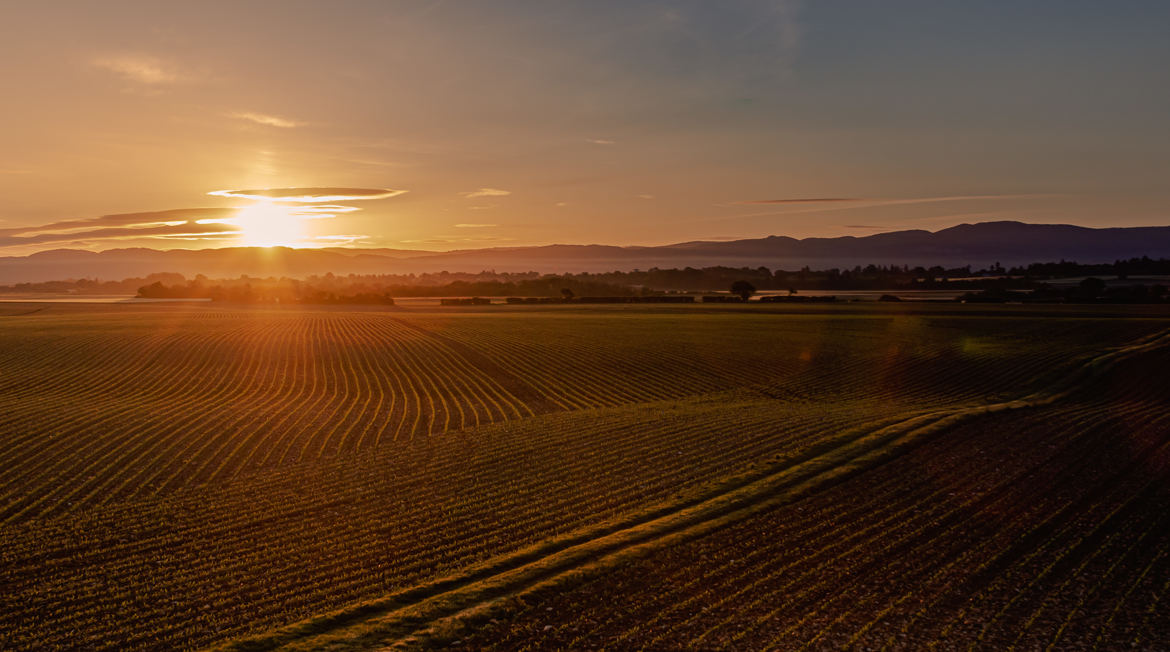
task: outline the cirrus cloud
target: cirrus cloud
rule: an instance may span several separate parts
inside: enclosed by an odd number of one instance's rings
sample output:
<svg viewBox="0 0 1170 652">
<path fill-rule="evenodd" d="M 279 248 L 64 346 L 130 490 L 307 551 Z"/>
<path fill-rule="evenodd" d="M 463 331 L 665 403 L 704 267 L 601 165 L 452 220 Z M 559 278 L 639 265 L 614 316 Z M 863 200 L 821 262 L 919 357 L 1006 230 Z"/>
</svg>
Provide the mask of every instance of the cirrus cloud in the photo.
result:
<svg viewBox="0 0 1170 652">
<path fill-rule="evenodd" d="M 224 219 L 236 213 L 234 208 L 185 208 L 157 211 L 113 214 L 90 218 L 64 220 L 38 225 L 12 227 L 0 229 L 0 237 L 12 237 L 43 236 L 50 233 L 73 232 L 86 229 L 129 227 L 134 228 L 173 225 L 199 221 Z"/>
<path fill-rule="evenodd" d="M 120 54 L 95 58 L 90 62 L 94 66 L 116 74 L 126 80 L 148 85 L 157 85 L 170 84 L 180 81 L 181 77 L 175 66 L 155 57 L 135 54 Z"/>
<path fill-rule="evenodd" d="M 103 241 L 129 240 L 146 238 L 157 239 L 180 238 L 186 240 L 215 239 L 239 233 L 239 227 L 218 222 L 204 223 L 189 220 L 161 222 L 155 221 L 127 226 L 116 226 L 68 232 L 46 232 L 27 235 L 0 236 L 0 248 L 18 247 L 33 245 L 76 243 L 92 244 Z"/>
<path fill-rule="evenodd" d="M 862 199 L 856 198 L 840 198 L 830 197 L 828 198 L 804 198 L 782 199 L 752 200 L 739 201 L 738 204 L 796 204 L 819 203 L 850 202 L 863 201 Z"/>
<path fill-rule="evenodd" d="M 232 117 L 238 119 L 252 122 L 261 125 L 287 129 L 304 126 L 308 123 L 293 120 L 278 116 L 253 112 L 237 112 L 230 114 Z"/>
<path fill-rule="evenodd" d="M 322 205 L 305 206 L 298 209 L 295 214 L 300 216 L 325 215 L 331 215 L 341 213 L 350 213 L 362 210 L 359 207 L 330 204 L 320 204 Z"/>
<path fill-rule="evenodd" d="M 403 194 L 408 191 L 380 188 L 315 187 L 300 187 L 298 188 L 281 188 L 226 190 L 211 191 L 207 194 L 215 196 L 267 201 L 306 203 L 369 200 L 385 199 Z"/>
<path fill-rule="evenodd" d="M 493 197 L 499 197 L 511 195 L 512 191 L 485 187 L 474 191 L 462 192 L 461 195 L 466 198 Z"/>
<path fill-rule="evenodd" d="M 697 221 L 721 221 L 768 216 L 786 216 L 810 213 L 834 212 L 895 206 L 958 202 L 972 202 L 1058 198 L 1065 195 L 1046 193 L 1023 193 L 1015 194 L 955 195 L 902 198 L 866 198 L 862 197 L 842 198 L 805 198 L 750 200 L 731 202 L 736 205 L 770 205 L 775 207 L 767 212 L 758 212 L 702 218 Z"/>
<path fill-rule="evenodd" d="M 940 196 L 908 198 L 808 198 L 781 199 L 748 200 L 733 202 L 737 204 L 800 204 L 845 203 L 862 205 L 866 207 L 884 205 L 893 205 L 965 201 L 1043 198 L 1054 197 L 1058 195 L 1039 193 L 1029 194 L 1001 194 Z"/>
</svg>

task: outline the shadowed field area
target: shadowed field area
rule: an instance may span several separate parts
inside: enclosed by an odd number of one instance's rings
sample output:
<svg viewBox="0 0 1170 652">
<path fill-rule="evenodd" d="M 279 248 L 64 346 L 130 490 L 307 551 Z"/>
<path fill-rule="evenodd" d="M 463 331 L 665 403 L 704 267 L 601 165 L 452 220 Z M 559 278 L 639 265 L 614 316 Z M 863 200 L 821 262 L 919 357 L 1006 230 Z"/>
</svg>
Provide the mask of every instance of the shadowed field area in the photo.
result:
<svg viewBox="0 0 1170 652">
<path fill-rule="evenodd" d="M 1165 410 L 1170 393 L 1143 381 L 1170 362 L 1164 351 L 1124 366 L 1064 404 L 1022 413 L 999 414 L 958 426 L 917 449 L 817 495 L 785 505 L 681 545 L 657 548 L 565 591 L 540 590 L 509 605 L 520 614 L 504 623 L 487 623 L 463 642 L 470 646 L 509 649 L 539 645 L 575 649 L 598 647 L 758 649 L 919 649 L 936 646 L 999 649 L 1159 649 L 1165 642 L 1169 624 L 1164 607 L 1170 563 L 1165 554 L 1170 542 L 1170 419 Z"/>
<path fill-rule="evenodd" d="M 797 309 L 635 308 L 476 310 L 226 310 L 213 306 L 77 306 L 32 312 L 14 305 L 0 325 L 7 345 L 0 353 L 0 512 L 4 519 L 0 643 L 9 648 L 186 648 L 238 640 L 240 647 L 411 644 L 595 647 L 874 647 L 962 641 L 1002 644 L 1148 644 L 1160 629 L 1167 497 L 1165 390 L 1147 380 L 1165 368 L 1168 318 L 1156 311 L 980 310 L 850 306 L 823 312 Z"/>
</svg>

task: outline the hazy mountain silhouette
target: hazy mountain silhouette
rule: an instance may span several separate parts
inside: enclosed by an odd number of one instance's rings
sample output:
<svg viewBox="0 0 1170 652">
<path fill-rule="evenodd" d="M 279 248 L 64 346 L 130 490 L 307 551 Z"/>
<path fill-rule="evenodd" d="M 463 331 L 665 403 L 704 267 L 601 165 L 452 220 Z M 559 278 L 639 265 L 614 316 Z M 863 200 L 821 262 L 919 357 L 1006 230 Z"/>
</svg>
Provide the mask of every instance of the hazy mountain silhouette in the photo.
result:
<svg viewBox="0 0 1170 652">
<path fill-rule="evenodd" d="M 815 269 L 873 264 L 894 264 L 986 267 L 998 261 L 1005 266 L 1065 259 L 1085 263 L 1098 263 L 1139 256 L 1170 257 L 1170 226 L 1095 229 L 1069 225 L 1042 225 L 1003 221 L 960 225 L 935 232 L 912 230 L 857 237 L 795 239 L 781 236 L 720 242 L 699 241 L 652 247 L 626 247 L 599 245 L 558 245 L 460 250 L 441 252 L 388 249 L 345 249 L 234 248 L 194 250 L 115 249 L 96 253 L 78 250 L 51 250 L 24 257 L 0 258 L 0 283 L 78 278 L 114 280 L 157 272 L 177 272 L 189 276 L 201 273 L 212 277 L 261 276 L 303 276 L 328 273 L 345 274 L 500 271 L 593 272 L 663 267 L 744 266 L 794 270 L 807 265 Z"/>
</svg>

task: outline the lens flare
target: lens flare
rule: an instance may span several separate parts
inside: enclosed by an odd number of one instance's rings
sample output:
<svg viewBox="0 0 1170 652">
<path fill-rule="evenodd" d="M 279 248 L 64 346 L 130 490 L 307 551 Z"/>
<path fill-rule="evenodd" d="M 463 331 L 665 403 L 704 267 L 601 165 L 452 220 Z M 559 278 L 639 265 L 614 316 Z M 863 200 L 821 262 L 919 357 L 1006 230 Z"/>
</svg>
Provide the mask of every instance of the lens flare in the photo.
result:
<svg viewBox="0 0 1170 652">
<path fill-rule="evenodd" d="M 304 216 L 298 214 L 297 209 L 269 202 L 262 202 L 238 209 L 237 213 L 230 221 L 241 229 L 239 244 L 244 246 L 267 247 L 283 246 L 292 247 L 300 245 L 307 237 Z"/>
</svg>

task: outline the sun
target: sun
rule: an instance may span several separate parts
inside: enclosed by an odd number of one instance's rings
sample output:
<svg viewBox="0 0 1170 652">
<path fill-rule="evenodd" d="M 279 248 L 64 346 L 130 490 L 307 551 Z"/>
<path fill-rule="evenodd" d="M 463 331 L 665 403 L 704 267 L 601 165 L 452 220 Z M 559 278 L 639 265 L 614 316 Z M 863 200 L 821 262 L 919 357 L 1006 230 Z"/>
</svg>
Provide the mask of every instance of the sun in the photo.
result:
<svg viewBox="0 0 1170 652">
<path fill-rule="evenodd" d="M 288 247 L 298 246 L 306 237 L 304 217 L 297 213 L 297 209 L 270 202 L 261 202 L 238 209 L 231 221 L 240 228 L 240 244 L 244 246 L 267 247 L 283 246 Z"/>
</svg>

